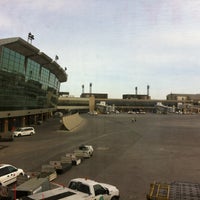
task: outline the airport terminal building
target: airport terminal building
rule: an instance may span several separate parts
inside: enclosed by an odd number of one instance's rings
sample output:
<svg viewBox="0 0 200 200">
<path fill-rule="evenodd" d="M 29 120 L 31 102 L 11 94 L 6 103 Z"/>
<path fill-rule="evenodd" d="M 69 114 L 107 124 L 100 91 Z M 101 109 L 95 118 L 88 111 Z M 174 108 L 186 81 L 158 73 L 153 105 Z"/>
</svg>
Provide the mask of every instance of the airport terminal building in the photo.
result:
<svg viewBox="0 0 200 200">
<path fill-rule="evenodd" d="M 50 116 L 56 109 L 59 93 L 61 83 L 67 81 L 67 75 L 65 71 L 57 62 L 53 60 L 33 45 L 19 37 L 12 38 L 0 39 L 0 132 L 5 132 L 15 127 L 23 126 L 37 123 L 38 120 L 42 121 Z"/>
</svg>

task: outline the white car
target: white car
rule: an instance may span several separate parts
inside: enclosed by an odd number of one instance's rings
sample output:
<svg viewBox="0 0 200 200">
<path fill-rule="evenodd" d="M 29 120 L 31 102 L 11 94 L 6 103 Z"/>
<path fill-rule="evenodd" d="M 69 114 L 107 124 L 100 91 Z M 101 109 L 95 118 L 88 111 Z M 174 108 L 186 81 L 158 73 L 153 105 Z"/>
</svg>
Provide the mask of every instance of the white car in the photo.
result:
<svg viewBox="0 0 200 200">
<path fill-rule="evenodd" d="M 88 197 L 90 198 L 85 198 L 88 200 L 88 199 L 93 200 L 119 200 L 120 198 L 120 194 L 118 189 L 114 186 L 109 184 L 101 183 L 97 182 L 93 180 L 81 178 L 75 178 L 77 179 L 73 179 L 69 182 L 68 187 L 69 188 L 72 190 L 84 193 L 90 196 Z"/>
<path fill-rule="evenodd" d="M 85 152 L 88 152 L 90 156 L 92 156 L 94 151 L 93 147 L 90 145 L 81 145 L 80 147 L 79 145 L 79 150 L 81 150 Z"/>
<path fill-rule="evenodd" d="M 22 175 L 24 175 L 25 174 L 23 170 L 15 167 L 11 165 L 7 164 L 0 164 L 0 185 L 2 186 L 6 186 L 17 181 L 17 176 Z"/>
<path fill-rule="evenodd" d="M 79 158 L 90 158 L 93 154 L 94 150 L 92 146 L 90 145 L 82 145 L 77 149 L 73 151 L 75 152 L 73 152 L 76 157 Z"/>
<path fill-rule="evenodd" d="M 20 127 L 22 128 L 17 128 L 14 132 L 14 136 L 18 137 L 19 136 L 31 135 L 35 134 L 35 129 L 32 127 Z"/>
</svg>

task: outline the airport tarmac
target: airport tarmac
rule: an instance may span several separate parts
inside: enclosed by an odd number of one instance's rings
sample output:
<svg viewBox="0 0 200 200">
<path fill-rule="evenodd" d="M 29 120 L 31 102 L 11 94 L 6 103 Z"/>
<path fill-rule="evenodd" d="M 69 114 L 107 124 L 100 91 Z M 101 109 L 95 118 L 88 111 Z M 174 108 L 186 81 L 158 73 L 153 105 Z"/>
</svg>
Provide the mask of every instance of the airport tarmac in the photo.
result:
<svg viewBox="0 0 200 200">
<path fill-rule="evenodd" d="M 150 183 L 154 181 L 166 182 L 179 181 L 196 182 L 200 183 L 200 115 L 182 115 L 170 114 L 166 115 L 152 114 L 147 114 L 135 115 L 124 113 L 116 114 L 91 116 L 86 114 L 80 116 L 84 118 L 84 123 L 78 128 L 70 132 L 66 131 L 58 131 L 60 124 L 59 119 L 50 119 L 42 125 L 36 127 L 36 135 L 28 137 L 16 138 L 14 142 L 8 143 L 9 142 L 1 143 L 4 148 L 0 152 L 1 161 L 13 164 L 26 170 L 38 170 L 41 165 L 53 159 L 59 159 L 62 154 L 71 152 L 81 144 L 91 144 L 94 148 L 94 154 L 92 158 L 84 160 L 80 165 L 74 167 L 59 177 L 54 181 L 65 186 L 71 178 L 81 177 L 90 178 L 98 181 L 112 184 L 118 187 L 120 191 L 122 200 L 144 200 L 149 188 Z M 134 116 L 137 122 L 131 121 Z"/>
<path fill-rule="evenodd" d="M 64 179 L 56 180 L 58 181 L 69 180 L 75 176 L 79 176 L 91 178 L 116 185 L 120 189 L 121 195 L 121 199 L 128 200 L 140 200 L 144 199 L 149 189 L 149 185 L 154 181 L 167 182 L 177 181 L 200 182 L 200 115 L 174 115 L 176 114 L 162 115 L 152 114 L 138 115 L 118 114 L 120 115 L 111 115 L 87 116 L 88 123 L 78 131 L 79 134 L 90 133 L 91 137 L 87 137 L 86 141 L 94 146 L 95 150 L 94 156 L 91 160 L 87 160 L 80 166 L 66 174 Z M 134 116 L 137 122 L 131 121 Z"/>
</svg>

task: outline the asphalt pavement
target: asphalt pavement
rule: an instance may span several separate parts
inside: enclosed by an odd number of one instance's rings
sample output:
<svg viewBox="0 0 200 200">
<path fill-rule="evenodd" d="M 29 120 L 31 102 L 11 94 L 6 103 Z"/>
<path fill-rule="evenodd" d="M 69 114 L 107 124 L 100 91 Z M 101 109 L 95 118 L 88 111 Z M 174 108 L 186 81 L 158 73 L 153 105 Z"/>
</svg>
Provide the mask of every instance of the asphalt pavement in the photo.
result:
<svg viewBox="0 0 200 200">
<path fill-rule="evenodd" d="M 51 160 L 58 159 L 66 153 L 70 153 L 80 145 L 85 144 L 93 145 L 94 149 L 94 154 L 92 158 L 84 160 L 80 165 L 72 167 L 71 169 L 58 177 L 55 182 L 64 185 L 72 178 L 81 177 L 90 178 L 98 181 L 112 184 L 118 187 L 120 191 L 122 200 L 144 200 L 149 188 L 150 183 L 154 181 L 168 182 L 177 181 L 200 182 L 200 163 L 199 159 L 200 155 L 200 115 L 178 115 L 172 114 L 166 115 L 148 114 L 134 115 L 120 113 L 122 114 L 117 114 L 90 116 L 86 114 L 81 115 L 84 119 L 84 123 L 78 128 L 70 132 L 61 130 L 60 129 L 61 124 L 59 119 L 50 119 L 39 126 L 35 127 L 36 131 L 36 135 L 17 138 L 12 142 L 1 142 L 0 154 L 1 162 L 9 163 L 28 171 L 40 170 L 41 165 L 46 164 Z M 131 120 L 134 117 L 136 121 Z"/>
</svg>

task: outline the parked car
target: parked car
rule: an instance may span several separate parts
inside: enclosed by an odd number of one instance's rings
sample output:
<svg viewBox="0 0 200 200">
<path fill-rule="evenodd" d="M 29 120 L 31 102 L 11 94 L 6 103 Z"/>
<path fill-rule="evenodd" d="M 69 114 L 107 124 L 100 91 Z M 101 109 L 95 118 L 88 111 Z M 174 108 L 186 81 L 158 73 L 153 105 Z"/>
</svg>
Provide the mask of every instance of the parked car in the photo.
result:
<svg viewBox="0 0 200 200">
<path fill-rule="evenodd" d="M 102 200 L 118 200 L 120 199 L 120 195 L 119 190 L 118 188 L 112 185 L 104 183 L 100 183 L 93 180 L 81 178 L 76 178 L 74 179 L 73 179 L 69 182 L 68 187 L 69 188 L 74 191 L 77 192 L 85 193 L 85 194 L 89 195 L 89 199 L 88 196 L 85 198 L 82 199 L 86 199 L 97 200 L 95 199 Z"/>
<path fill-rule="evenodd" d="M 90 145 L 81 145 L 80 147 L 79 145 L 79 150 L 81 150 L 89 153 L 90 156 L 92 156 L 94 151 L 93 147 Z"/>
<path fill-rule="evenodd" d="M 17 177 L 20 175 L 25 175 L 24 171 L 21 169 L 17 168 L 14 166 L 7 164 L 0 164 L 0 185 L 2 186 L 6 186 L 17 181 Z"/>
<path fill-rule="evenodd" d="M 1 132 L 0 135 L 0 141 L 13 141 L 14 140 L 14 136 L 13 132 L 7 131 L 9 132 Z"/>
<path fill-rule="evenodd" d="M 19 136 L 31 135 L 35 134 L 35 129 L 32 127 L 19 127 L 21 128 L 17 128 L 14 132 L 14 136 L 18 137 Z"/>
<path fill-rule="evenodd" d="M 73 152 L 76 157 L 82 159 L 86 158 L 90 158 L 93 154 L 94 149 L 93 148 L 91 145 L 82 145 L 77 149 L 73 151 L 75 152 Z"/>
</svg>

